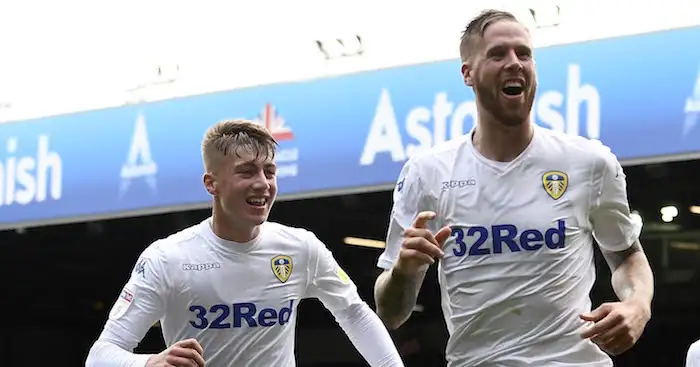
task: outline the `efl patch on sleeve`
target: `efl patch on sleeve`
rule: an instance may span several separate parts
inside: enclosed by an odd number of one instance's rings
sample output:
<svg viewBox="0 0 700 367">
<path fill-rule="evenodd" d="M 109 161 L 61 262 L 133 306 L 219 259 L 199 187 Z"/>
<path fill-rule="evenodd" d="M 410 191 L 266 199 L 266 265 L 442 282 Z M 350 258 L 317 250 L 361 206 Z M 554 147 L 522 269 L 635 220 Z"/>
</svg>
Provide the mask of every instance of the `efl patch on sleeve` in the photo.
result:
<svg viewBox="0 0 700 367">
<path fill-rule="evenodd" d="M 110 311 L 109 315 L 109 319 L 114 320 L 121 318 L 132 304 L 134 300 L 134 292 L 129 289 L 125 287 L 122 291 L 119 297 L 115 303 Z"/>
<path fill-rule="evenodd" d="M 350 283 L 350 278 L 340 266 L 338 266 L 336 270 L 336 274 L 343 284 L 347 284 L 346 285 Z"/>
</svg>

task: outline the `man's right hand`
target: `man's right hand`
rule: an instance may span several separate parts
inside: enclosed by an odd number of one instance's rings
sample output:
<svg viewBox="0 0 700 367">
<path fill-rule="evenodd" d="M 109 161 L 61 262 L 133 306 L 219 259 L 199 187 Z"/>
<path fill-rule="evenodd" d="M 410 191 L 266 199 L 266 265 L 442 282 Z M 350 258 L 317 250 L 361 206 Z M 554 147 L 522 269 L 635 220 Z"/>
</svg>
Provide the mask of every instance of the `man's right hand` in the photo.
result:
<svg viewBox="0 0 700 367">
<path fill-rule="evenodd" d="M 203 349 L 196 339 L 187 339 L 177 342 L 162 352 L 149 358 L 146 364 L 146 367 L 205 367 L 205 362 L 203 356 Z"/>
<path fill-rule="evenodd" d="M 412 226 L 404 231 L 403 237 L 404 237 L 398 260 L 394 266 L 394 270 L 405 275 L 412 275 L 418 273 L 423 266 L 433 264 L 436 258 L 441 258 L 444 254 L 442 248 L 444 243 L 451 233 L 450 227 L 443 227 L 434 235 L 426 227 L 427 221 L 435 219 L 437 213 L 429 211 L 425 211 L 418 214 Z"/>
</svg>

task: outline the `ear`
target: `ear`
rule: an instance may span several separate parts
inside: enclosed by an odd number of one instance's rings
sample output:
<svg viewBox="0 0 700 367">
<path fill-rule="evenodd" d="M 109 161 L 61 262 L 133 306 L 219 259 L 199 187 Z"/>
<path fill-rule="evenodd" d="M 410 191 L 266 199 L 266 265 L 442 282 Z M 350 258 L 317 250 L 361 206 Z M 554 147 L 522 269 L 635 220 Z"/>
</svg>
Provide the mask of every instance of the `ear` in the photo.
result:
<svg viewBox="0 0 700 367">
<path fill-rule="evenodd" d="M 210 195 L 214 196 L 218 195 L 218 184 L 215 176 L 211 173 L 208 172 L 203 175 L 203 183 L 205 188 Z"/>
<path fill-rule="evenodd" d="M 471 61 L 467 61 L 462 63 L 461 71 L 465 85 L 472 87 L 473 85 L 472 71 L 473 71 L 472 67 L 472 63 Z"/>
</svg>

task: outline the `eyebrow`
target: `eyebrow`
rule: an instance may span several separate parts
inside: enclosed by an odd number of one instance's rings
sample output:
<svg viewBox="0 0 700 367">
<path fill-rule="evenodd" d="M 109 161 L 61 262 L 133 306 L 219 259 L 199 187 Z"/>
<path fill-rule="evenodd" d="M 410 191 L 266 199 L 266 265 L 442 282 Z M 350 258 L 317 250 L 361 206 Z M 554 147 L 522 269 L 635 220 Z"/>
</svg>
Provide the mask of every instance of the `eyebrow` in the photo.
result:
<svg viewBox="0 0 700 367">
<path fill-rule="evenodd" d="M 234 167 L 238 168 L 246 168 L 257 167 L 258 165 L 256 161 L 247 161 L 238 164 Z M 264 168 L 272 168 L 277 166 L 274 162 L 266 162 L 264 163 L 263 164 Z"/>
<path fill-rule="evenodd" d="M 486 53 L 487 55 L 497 51 L 502 51 L 509 48 L 512 48 L 516 50 L 524 50 L 529 52 L 532 53 L 532 48 L 529 46 L 525 44 L 517 44 L 515 45 L 507 43 L 501 43 L 494 45 L 487 49 L 486 48 Z"/>
</svg>

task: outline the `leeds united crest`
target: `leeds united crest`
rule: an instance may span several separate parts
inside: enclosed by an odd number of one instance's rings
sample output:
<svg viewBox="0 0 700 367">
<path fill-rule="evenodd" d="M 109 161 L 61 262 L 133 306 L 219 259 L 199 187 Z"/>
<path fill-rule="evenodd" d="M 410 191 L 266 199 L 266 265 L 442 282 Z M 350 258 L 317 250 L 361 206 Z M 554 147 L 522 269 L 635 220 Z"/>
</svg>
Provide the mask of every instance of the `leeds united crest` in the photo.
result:
<svg viewBox="0 0 700 367">
<path fill-rule="evenodd" d="M 285 283 L 289 278 L 291 274 L 293 267 L 292 258 L 288 256 L 284 255 L 277 255 L 271 259 L 271 268 L 275 276 L 280 282 Z"/>
<path fill-rule="evenodd" d="M 559 199 L 563 195 L 567 189 L 568 185 L 568 175 L 561 171 L 550 171 L 543 174 L 542 179 L 543 186 L 548 195 L 555 200 Z"/>
</svg>

